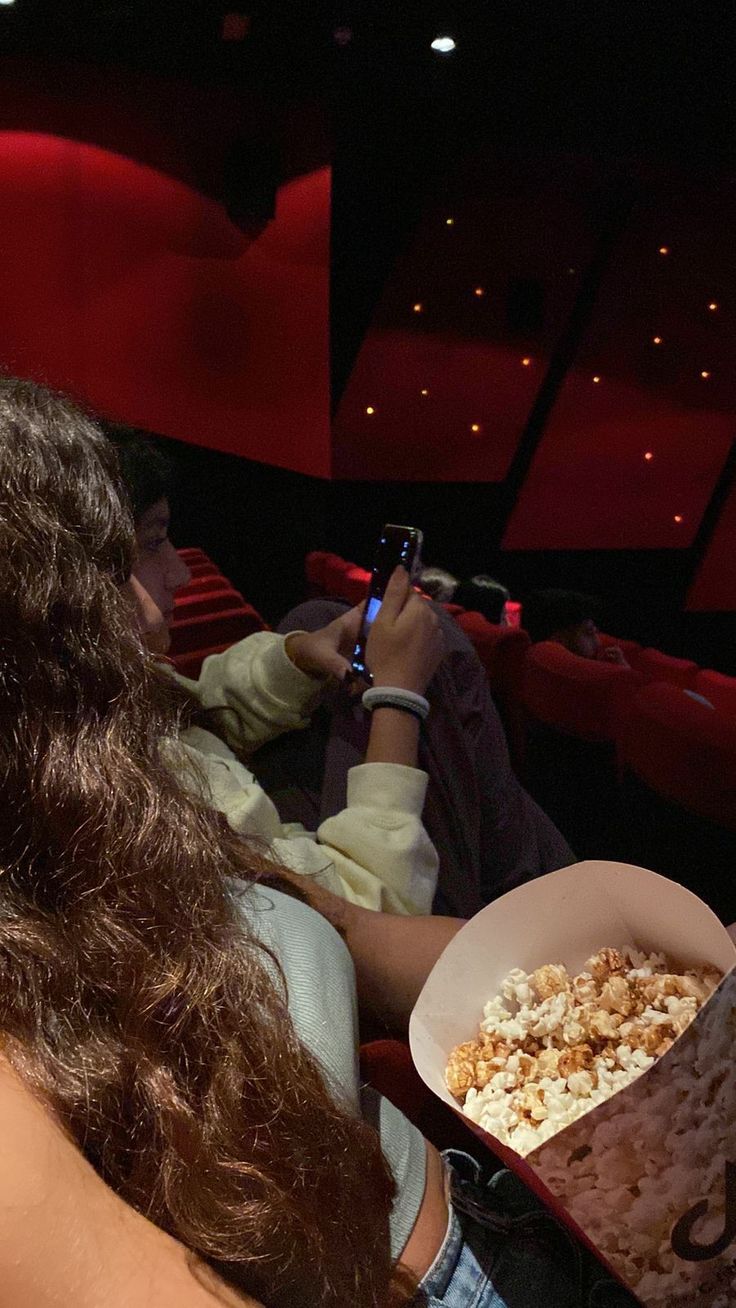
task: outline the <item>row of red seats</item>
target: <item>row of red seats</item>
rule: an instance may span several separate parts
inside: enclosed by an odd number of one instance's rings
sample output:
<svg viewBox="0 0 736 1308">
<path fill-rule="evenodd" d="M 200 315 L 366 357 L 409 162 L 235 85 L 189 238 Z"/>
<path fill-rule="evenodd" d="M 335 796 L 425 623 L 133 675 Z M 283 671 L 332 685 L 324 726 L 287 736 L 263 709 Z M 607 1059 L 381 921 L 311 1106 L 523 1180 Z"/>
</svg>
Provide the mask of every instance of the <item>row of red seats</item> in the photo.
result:
<svg viewBox="0 0 736 1308">
<path fill-rule="evenodd" d="M 256 631 L 267 629 L 267 625 L 261 616 L 243 597 L 202 550 L 193 547 L 177 551 L 191 572 L 191 582 L 176 593 L 174 615 L 170 627 L 172 640 L 170 656 L 178 672 L 184 676 L 196 678 L 206 656 L 224 651 L 231 645 Z"/>
</svg>

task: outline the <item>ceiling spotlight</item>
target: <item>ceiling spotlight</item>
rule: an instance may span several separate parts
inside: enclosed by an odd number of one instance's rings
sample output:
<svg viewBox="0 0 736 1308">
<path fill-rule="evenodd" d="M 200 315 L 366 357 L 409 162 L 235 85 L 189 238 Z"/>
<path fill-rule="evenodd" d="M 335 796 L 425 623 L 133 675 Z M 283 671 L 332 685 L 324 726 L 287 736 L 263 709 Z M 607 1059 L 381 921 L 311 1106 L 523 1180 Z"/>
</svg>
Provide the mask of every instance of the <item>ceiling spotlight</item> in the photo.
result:
<svg viewBox="0 0 736 1308">
<path fill-rule="evenodd" d="M 448 54 L 456 49 L 456 42 L 451 36 L 437 36 L 431 43 L 431 48 L 435 51 L 442 54 Z"/>
</svg>

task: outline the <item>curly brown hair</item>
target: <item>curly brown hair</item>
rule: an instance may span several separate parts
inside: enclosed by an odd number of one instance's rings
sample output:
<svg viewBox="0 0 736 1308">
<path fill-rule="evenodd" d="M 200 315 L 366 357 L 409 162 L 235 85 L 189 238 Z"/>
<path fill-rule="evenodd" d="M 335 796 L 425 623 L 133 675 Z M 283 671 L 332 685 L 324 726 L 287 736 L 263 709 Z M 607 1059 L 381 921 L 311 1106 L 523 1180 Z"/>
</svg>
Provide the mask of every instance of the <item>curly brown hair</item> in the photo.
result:
<svg viewBox="0 0 736 1308">
<path fill-rule="evenodd" d="M 0 1031 L 5 1055 L 35 1093 L 42 1097 L 105 1181 L 128 1203 L 212 1265 L 224 1279 L 273 1307 L 386 1304 L 391 1276 L 387 1221 L 395 1187 L 374 1131 L 333 1101 L 317 1064 L 299 1042 L 288 1015 L 285 990 L 272 981 L 263 950 L 234 907 L 226 878 L 260 879 L 275 868 L 230 832 L 223 818 L 184 792 L 162 758 L 162 741 L 177 733 L 175 698 L 141 648 L 121 585 L 129 575 L 135 539 L 112 445 L 70 402 L 28 382 L 0 381 Z"/>
</svg>

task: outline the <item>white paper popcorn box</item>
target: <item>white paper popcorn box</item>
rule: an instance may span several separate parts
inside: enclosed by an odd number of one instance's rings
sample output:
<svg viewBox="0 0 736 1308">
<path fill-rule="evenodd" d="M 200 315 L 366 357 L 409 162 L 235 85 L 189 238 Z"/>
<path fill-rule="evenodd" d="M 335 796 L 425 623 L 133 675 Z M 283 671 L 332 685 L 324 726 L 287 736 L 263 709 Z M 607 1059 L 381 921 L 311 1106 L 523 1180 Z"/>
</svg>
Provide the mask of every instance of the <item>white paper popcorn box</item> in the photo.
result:
<svg viewBox="0 0 736 1308">
<path fill-rule="evenodd" d="M 720 922 L 703 902 L 679 885 L 653 872 L 623 864 L 588 861 L 557 871 L 514 890 L 481 911 L 458 932 L 435 965 L 419 997 L 410 1022 L 411 1055 L 424 1082 L 448 1105 L 586 1241 L 646 1308 L 728 1308 L 736 1302 L 736 947 Z M 529 972 L 546 963 L 561 962 L 574 974 L 602 947 L 630 944 L 645 952 L 663 952 L 678 968 L 712 964 L 725 978 L 672 1049 L 636 1080 L 522 1158 L 466 1118 L 446 1087 L 443 1073 L 453 1047 L 476 1036 L 484 1007 L 513 967 Z"/>
</svg>

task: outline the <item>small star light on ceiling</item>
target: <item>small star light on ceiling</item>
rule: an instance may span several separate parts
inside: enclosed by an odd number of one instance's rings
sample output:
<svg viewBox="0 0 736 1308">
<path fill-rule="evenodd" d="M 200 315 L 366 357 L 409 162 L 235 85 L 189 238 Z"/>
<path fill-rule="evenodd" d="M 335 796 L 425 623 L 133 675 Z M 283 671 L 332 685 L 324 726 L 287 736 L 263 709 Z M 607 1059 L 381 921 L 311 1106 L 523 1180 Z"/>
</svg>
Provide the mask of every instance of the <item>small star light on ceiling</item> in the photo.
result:
<svg viewBox="0 0 736 1308">
<path fill-rule="evenodd" d="M 480 286 L 476 286 L 474 289 L 474 295 L 478 298 L 482 298 L 485 294 L 484 288 Z"/>
<path fill-rule="evenodd" d="M 530 357 L 526 356 L 521 359 L 522 366 L 527 367 L 531 366 L 532 360 Z"/>
<path fill-rule="evenodd" d="M 700 375 L 702 379 L 706 380 L 711 377 L 711 372 L 708 370 L 701 370 Z"/>
<path fill-rule="evenodd" d="M 470 425 L 470 432 L 476 435 L 482 433 L 482 424 L 475 422 Z"/>
<path fill-rule="evenodd" d="M 425 387 L 421 389 L 421 394 L 424 398 L 425 397 L 429 396 L 429 389 Z"/>
<path fill-rule="evenodd" d="M 422 302 L 416 302 L 412 305 L 414 314 L 419 314 L 423 312 L 424 307 Z"/>
<path fill-rule="evenodd" d="M 659 247 L 659 251 L 658 251 L 661 256 L 667 256 L 670 251 L 668 246 L 664 245 Z"/>
<path fill-rule="evenodd" d="M 454 217 L 448 216 L 445 221 L 445 224 L 450 227 L 454 226 L 455 222 Z"/>
<path fill-rule="evenodd" d="M 600 375 L 594 375 L 592 379 L 593 383 L 597 384 L 600 383 L 601 379 Z"/>
<path fill-rule="evenodd" d="M 647 450 L 644 454 L 645 461 L 652 461 L 654 456 L 653 457 L 653 452 Z"/>
<path fill-rule="evenodd" d="M 656 335 L 652 339 L 653 345 L 661 345 L 663 337 Z"/>
<path fill-rule="evenodd" d="M 676 524 L 681 524 L 683 521 L 683 515 L 679 514 L 675 514 L 673 519 Z"/>
<path fill-rule="evenodd" d="M 713 312 L 717 311 L 719 306 L 717 302 L 709 302 L 708 307 L 709 311 Z"/>
<path fill-rule="evenodd" d="M 374 406 L 370 405 L 365 407 L 365 413 L 370 416 L 375 414 L 375 410 Z"/>
</svg>

